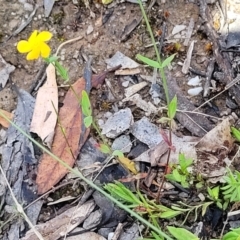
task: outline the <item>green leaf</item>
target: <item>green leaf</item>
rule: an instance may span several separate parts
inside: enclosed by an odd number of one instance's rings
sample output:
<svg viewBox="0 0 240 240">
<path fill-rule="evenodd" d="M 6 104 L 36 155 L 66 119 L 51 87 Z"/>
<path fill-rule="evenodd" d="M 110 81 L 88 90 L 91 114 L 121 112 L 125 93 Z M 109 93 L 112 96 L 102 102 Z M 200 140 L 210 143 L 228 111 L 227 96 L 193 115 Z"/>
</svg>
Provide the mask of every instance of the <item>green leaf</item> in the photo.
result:
<svg viewBox="0 0 240 240">
<path fill-rule="evenodd" d="M 124 157 L 124 156 L 123 152 L 119 150 L 115 150 L 112 154 L 114 156 L 120 157 Z"/>
<path fill-rule="evenodd" d="M 222 240 L 238 240 L 239 236 L 239 234 L 237 232 L 231 231 L 227 233 L 223 236 Z"/>
<path fill-rule="evenodd" d="M 114 195 L 120 199 L 126 202 L 134 204 L 141 204 L 141 201 L 127 188 L 121 183 L 119 182 L 115 182 L 117 183 L 111 183 L 107 184 L 104 188 L 108 191 L 113 195 Z"/>
<path fill-rule="evenodd" d="M 169 232 L 178 240 L 184 240 L 188 239 L 195 240 L 199 240 L 199 238 L 195 235 L 189 231 L 183 228 L 177 228 L 168 226 L 168 228 L 167 226 Z"/>
<path fill-rule="evenodd" d="M 90 127 L 93 121 L 93 120 L 92 116 L 88 116 L 84 118 L 84 124 L 86 128 Z"/>
<path fill-rule="evenodd" d="M 56 56 L 51 56 L 47 58 L 44 58 L 44 59 L 48 64 L 56 62 L 58 59 L 58 57 Z"/>
<path fill-rule="evenodd" d="M 64 81 L 68 81 L 69 79 L 68 72 L 58 61 L 54 61 L 53 63 L 56 68 L 57 71 L 64 80 Z"/>
<path fill-rule="evenodd" d="M 202 207 L 202 216 L 204 216 L 209 205 L 213 204 L 213 202 L 207 202 L 203 204 Z"/>
<path fill-rule="evenodd" d="M 173 176 L 175 180 L 175 181 L 180 182 L 181 182 L 182 178 L 182 177 L 178 171 L 179 170 L 175 169 L 172 171 Z"/>
<path fill-rule="evenodd" d="M 156 68 L 160 68 L 160 66 L 158 62 L 150 59 L 139 54 L 137 54 L 136 57 L 137 59 L 152 67 Z"/>
<path fill-rule="evenodd" d="M 219 186 L 218 186 L 216 187 L 215 187 L 211 189 L 213 198 L 215 199 L 213 200 L 217 200 L 219 197 Z"/>
<path fill-rule="evenodd" d="M 188 167 L 192 165 L 193 161 L 192 159 L 186 159 L 185 155 L 182 153 L 180 153 L 179 156 L 179 163 L 182 171 L 185 172 Z"/>
<path fill-rule="evenodd" d="M 99 148 L 98 149 L 103 153 L 108 154 L 112 151 L 111 150 L 106 144 L 99 144 Z"/>
<path fill-rule="evenodd" d="M 168 123 L 171 119 L 166 117 L 162 117 L 158 120 L 156 121 L 159 123 Z"/>
<path fill-rule="evenodd" d="M 218 207 L 218 208 L 223 209 L 223 207 L 222 203 L 218 201 L 216 204 Z"/>
<path fill-rule="evenodd" d="M 164 68 L 170 64 L 174 58 L 176 54 L 174 54 L 170 56 L 163 61 L 161 65 L 161 68 Z"/>
<path fill-rule="evenodd" d="M 152 236 L 156 239 L 154 240 L 163 240 L 163 238 L 158 235 L 154 232 L 151 232 Z"/>
<path fill-rule="evenodd" d="M 238 140 L 236 141 L 240 141 L 240 131 L 237 129 L 233 127 L 231 127 L 231 132 L 232 130 L 233 136 Z"/>
<path fill-rule="evenodd" d="M 203 183 L 201 182 L 198 182 L 198 184 L 197 182 L 195 186 L 198 190 L 199 189 L 203 187 Z"/>
<path fill-rule="evenodd" d="M 176 94 L 173 99 L 171 101 L 168 106 L 168 113 L 167 113 L 169 118 L 172 119 L 173 119 L 176 113 L 177 107 L 177 99 Z"/>
<path fill-rule="evenodd" d="M 164 212 L 160 214 L 160 218 L 169 219 L 174 217 L 178 215 L 184 213 L 182 211 L 178 211 L 171 210 Z"/>
<path fill-rule="evenodd" d="M 90 100 L 88 94 L 84 89 L 82 92 L 82 97 L 81 102 L 82 110 L 83 114 L 87 117 L 92 115 L 92 110 Z"/>
</svg>

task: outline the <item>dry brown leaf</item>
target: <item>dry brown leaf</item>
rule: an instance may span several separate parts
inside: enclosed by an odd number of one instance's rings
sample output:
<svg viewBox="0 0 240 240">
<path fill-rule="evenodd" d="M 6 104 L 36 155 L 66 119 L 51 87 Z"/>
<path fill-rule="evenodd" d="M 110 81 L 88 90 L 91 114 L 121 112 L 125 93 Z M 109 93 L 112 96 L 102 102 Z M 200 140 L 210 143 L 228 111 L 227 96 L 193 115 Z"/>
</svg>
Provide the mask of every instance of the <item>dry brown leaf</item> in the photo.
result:
<svg viewBox="0 0 240 240">
<path fill-rule="evenodd" d="M 55 67 L 50 63 L 46 70 L 47 76 L 47 80 L 45 84 L 39 89 L 36 100 L 34 112 L 31 124 L 30 131 L 37 134 L 42 140 L 44 144 L 50 148 L 53 140 L 55 126 L 56 126 L 58 107 L 58 91 L 56 82 Z"/>
<path fill-rule="evenodd" d="M 82 131 L 83 122 L 82 124 L 82 113 L 81 108 L 75 94 L 81 99 L 81 93 L 85 88 L 85 82 L 84 78 L 80 78 L 77 82 L 72 85 L 75 93 L 70 89 L 67 93 L 63 103 L 63 107 L 60 109 L 59 114 L 60 124 L 58 124 L 56 128 L 52 146 L 52 153 L 59 157 L 64 161 L 71 167 L 74 165 L 75 161 L 80 149 L 84 143 L 89 133 L 89 129 L 86 129 L 86 132 L 84 126 Z M 38 186 L 38 193 L 42 194 L 49 190 L 65 176 L 68 172 L 68 170 L 55 160 L 47 154 L 43 154 L 38 170 L 37 178 L 36 182 Z M 63 135 L 62 129 L 63 129 L 66 139 Z"/>
<path fill-rule="evenodd" d="M 0 125 L 1 125 L 6 128 L 8 128 L 10 124 L 9 122 L 4 119 L 4 118 L 0 116 Z M 12 120 L 13 116 L 13 114 L 1 109 L 0 108 L 1 113 L 5 115 L 7 115 L 5 116 L 11 120 Z"/>
</svg>

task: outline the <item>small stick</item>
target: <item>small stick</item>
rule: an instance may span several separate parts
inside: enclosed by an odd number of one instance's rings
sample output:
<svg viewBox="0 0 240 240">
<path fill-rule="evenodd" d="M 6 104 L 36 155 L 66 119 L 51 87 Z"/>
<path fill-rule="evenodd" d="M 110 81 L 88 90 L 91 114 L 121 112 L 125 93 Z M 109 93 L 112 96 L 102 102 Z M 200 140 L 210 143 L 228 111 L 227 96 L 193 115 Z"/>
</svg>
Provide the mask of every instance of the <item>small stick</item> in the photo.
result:
<svg viewBox="0 0 240 240">
<path fill-rule="evenodd" d="M 187 74 L 188 71 L 190 66 L 191 61 L 192 53 L 194 46 L 195 41 L 192 41 L 190 45 L 187 53 L 187 57 L 184 62 L 182 69 L 182 72 L 185 74 Z"/>
<path fill-rule="evenodd" d="M 123 228 L 123 224 L 121 223 L 119 223 L 112 238 L 110 239 L 113 240 L 117 240 L 119 237 L 121 233 Z"/>
<path fill-rule="evenodd" d="M 209 63 L 207 68 L 206 79 L 204 86 L 204 90 L 203 97 L 207 97 L 209 95 L 210 89 L 210 85 L 212 76 L 214 69 L 215 61 L 211 59 Z"/>
</svg>

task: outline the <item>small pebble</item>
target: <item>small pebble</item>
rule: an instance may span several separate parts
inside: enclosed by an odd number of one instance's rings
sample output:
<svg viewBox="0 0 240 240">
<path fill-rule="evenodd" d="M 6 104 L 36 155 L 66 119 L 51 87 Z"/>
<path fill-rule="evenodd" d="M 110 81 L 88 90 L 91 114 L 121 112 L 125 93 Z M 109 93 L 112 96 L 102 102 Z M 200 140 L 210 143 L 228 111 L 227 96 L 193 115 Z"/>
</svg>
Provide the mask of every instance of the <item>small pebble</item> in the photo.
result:
<svg viewBox="0 0 240 240">
<path fill-rule="evenodd" d="M 123 87 L 128 87 L 129 85 L 129 81 L 124 81 L 122 84 Z"/>
<path fill-rule="evenodd" d="M 203 202 L 205 201 L 205 196 L 201 193 L 198 194 L 199 199 Z"/>
<path fill-rule="evenodd" d="M 187 193 L 183 192 L 181 192 L 178 196 L 181 198 L 188 198 L 189 196 Z"/>
<path fill-rule="evenodd" d="M 195 87 L 197 88 L 193 88 L 188 90 L 188 94 L 192 96 L 196 96 L 200 94 L 203 90 L 203 88 L 201 87 Z"/>
<path fill-rule="evenodd" d="M 195 77 L 190 79 L 187 84 L 190 86 L 196 86 L 201 85 L 201 78 L 200 80 L 199 76 L 197 76 Z"/>
<path fill-rule="evenodd" d="M 93 26 L 91 25 L 89 25 L 86 31 L 87 36 L 88 35 L 92 33 L 93 31 Z"/>
<path fill-rule="evenodd" d="M 113 238 L 114 234 L 114 232 L 112 232 L 108 234 L 108 240 L 111 240 Z"/>
</svg>

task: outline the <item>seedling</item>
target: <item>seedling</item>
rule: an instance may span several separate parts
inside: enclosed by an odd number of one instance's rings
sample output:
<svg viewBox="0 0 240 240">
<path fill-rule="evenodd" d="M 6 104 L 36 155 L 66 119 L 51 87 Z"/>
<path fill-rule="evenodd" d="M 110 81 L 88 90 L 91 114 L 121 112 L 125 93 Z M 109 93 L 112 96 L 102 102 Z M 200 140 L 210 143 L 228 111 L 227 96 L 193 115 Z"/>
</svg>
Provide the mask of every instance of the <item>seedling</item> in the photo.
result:
<svg viewBox="0 0 240 240">
<path fill-rule="evenodd" d="M 240 200 L 240 172 L 239 172 L 235 170 L 234 173 L 229 169 L 228 168 L 227 174 L 224 178 L 225 182 L 226 180 L 226 185 L 220 189 L 223 190 L 224 199 L 228 200 L 231 202 L 239 202 Z"/>
<path fill-rule="evenodd" d="M 213 188 L 212 189 L 208 187 L 207 189 L 209 197 L 208 195 L 209 200 L 210 199 L 221 209 L 226 210 L 228 206 L 228 202 L 230 201 L 224 201 L 226 202 L 222 203 L 223 202 L 220 198 L 219 200 L 219 192 L 220 188 L 221 187 L 217 186 Z"/>
<path fill-rule="evenodd" d="M 191 185 L 188 183 L 192 183 L 193 182 L 192 175 L 189 170 L 188 168 L 192 165 L 193 161 L 192 159 L 186 159 L 184 154 L 180 153 L 182 154 L 179 154 L 179 165 L 172 167 L 174 168 L 171 174 L 167 174 L 166 177 L 169 180 L 176 181 L 174 182 L 179 182 L 183 187 L 187 188 Z"/>
</svg>

